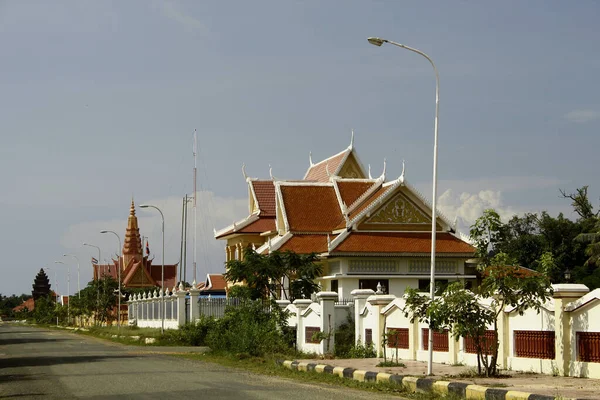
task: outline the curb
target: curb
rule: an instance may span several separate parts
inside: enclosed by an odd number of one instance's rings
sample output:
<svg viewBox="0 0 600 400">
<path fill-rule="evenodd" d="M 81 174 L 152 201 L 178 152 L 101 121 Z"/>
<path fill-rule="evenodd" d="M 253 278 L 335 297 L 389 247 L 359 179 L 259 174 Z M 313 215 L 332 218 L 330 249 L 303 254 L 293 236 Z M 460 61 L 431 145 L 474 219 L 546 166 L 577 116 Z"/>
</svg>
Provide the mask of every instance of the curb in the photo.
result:
<svg viewBox="0 0 600 400">
<path fill-rule="evenodd" d="M 388 382 L 404 386 L 409 392 L 433 392 L 440 395 L 446 395 L 453 394 L 465 399 L 492 400 L 585 400 L 587 399 L 557 397 L 530 393 L 513 390 L 489 387 L 461 382 L 442 381 L 431 378 L 420 378 L 389 373 L 358 370 L 353 368 L 335 367 L 329 365 L 278 359 L 277 364 L 294 371 L 325 373 L 362 382 Z"/>
</svg>

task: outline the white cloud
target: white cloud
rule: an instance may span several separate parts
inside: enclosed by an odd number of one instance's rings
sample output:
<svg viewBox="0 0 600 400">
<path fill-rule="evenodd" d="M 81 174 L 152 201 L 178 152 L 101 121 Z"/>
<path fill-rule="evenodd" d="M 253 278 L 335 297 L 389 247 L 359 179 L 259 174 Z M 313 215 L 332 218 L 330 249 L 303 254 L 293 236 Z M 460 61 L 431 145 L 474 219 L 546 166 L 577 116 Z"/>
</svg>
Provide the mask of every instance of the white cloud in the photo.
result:
<svg viewBox="0 0 600 400">
<path fill-rule="evenodd" d="M 586 123 L 595 120 L 600 119 L 600 111 L 594 110 L 574 110 L 566 114 L 565 113 L 565 118 L 572 122 L 579 123 Z"/>
<path fill-rule="evenodd" d="M 186 13 L 178 6 L 176 2 L 166 0 L 161 2 L 161 10 L 163 14 L 168 18 L 176 22 L 189 32 L 200 31 L 198 32 L 206 33 L 208 30 L 206 26 L 199 20 Z"/>
<path fill-rule="evenodd" d="M 197 275 L 198 281 L 204 280 L 207 272 L 216 273 L 224 272 L 224 242 L 214 239 L 213 228 L 220 229 L 247 215 L 247 199 L 241 199 L 218 197 L 211 192 L 198 192 L 197 207 Z M 97 249 L 81 245 L 84 241 L 102 248 L 101 259 L 108 259 L 116 256 L 118 249 L 117 238 L 112 234 L 100 234 L 100 230 L 113 230 L 120 236 L 121 244 L 124 239 L 129 212 L 128 208 L 123 210 L 124 218 L 98 221 L 89 221 L 70 226 L 62 236 L 60 241 L 68 253 L 73 253 L 79 257 L 81 264 L 81 282 L 82 288 L 92 278 L 90 257 L 98 257 Z M 182 206 L 182 198 L 170 197 L 165 199 L 158 199 L 136 202 L 136 212 L 140 234 L 148 237 L 149 245 L 151 252 L 150 257 L 155 257 L 154 263 L 159 264 L 162 260 L 162 239 L 160 214 L 155 209 L 140 209 L 139 204 L 145 203 L 155 205 L 161 209 L 165 218 L 165 264 L 171 264 L 180 261 Z M 188 213 L 187 279 L 191 282 L 193 274 L 192 260 L 193 254 L 193 210 L 190 203 Z M 72 270 L 71 287 L 73 292 L 74 270 Z"/>
<path fill-rule="evenodd" d="M 485 209 L 494 208 L 498 213 L 504 222 L 510 218 L 519 211 L 509 206 L 505 206 L 502 201 L 502 194 L 500 191 L 486 190 L 482 190 L 476 193 L 461 192 L 459 196 L 452 189 L 448 189 L 438 198 L 439 208 L 442 213 L 452 220 L 457 219 L 459 230 L 466 233 L 478 217 L 480 217 Z"/>
</svg>

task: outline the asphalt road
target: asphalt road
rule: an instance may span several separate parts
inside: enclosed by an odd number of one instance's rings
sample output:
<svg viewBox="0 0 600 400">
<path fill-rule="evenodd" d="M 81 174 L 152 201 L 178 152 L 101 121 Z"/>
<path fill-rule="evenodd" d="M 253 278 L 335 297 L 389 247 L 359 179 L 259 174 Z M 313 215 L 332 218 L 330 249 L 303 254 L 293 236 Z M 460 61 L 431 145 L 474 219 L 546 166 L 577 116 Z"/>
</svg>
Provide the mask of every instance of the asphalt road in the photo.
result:
<svg viewBox="0 0 600 400">
<path fill-rule="evenodd" d="M 398 398 L 375 393 L 322 384 L 310 384 L 290 380 L 254 374 L 200 361 L 183 359 L 163 354 L 157 354 L 135 348 L 67 332 L 41 329 L 9 324 L 0 322 L 0 398 L 103 399 L 113 398 L 134 399 L 255 399 L 284 399 L 288 400 L 327 399 L 373 399 Z"/>
</svg>

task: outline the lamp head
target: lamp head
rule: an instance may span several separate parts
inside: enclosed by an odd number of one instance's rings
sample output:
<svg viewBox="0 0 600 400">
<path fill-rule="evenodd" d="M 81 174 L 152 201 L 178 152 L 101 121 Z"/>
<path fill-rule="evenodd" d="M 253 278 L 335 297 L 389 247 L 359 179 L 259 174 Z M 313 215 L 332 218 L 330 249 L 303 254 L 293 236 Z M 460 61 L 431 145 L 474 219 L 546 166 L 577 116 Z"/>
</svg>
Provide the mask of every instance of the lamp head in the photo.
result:
<svg viewBox="0 0 600 400">
<path fill-rule="evenodd" d="M 388 41 L 386 40 L 381 38 L 375 37 L 369 37 L 368 40 L 369 43 L 379 47 L 384 43 Z"/>
<path fill-rule="evenodd" d="M 147 204 L 143 204 L 138 206 L 141 208 L 148 208 L 151 206 Z"/>
<path fill-rule="evenodd" d="M 103 234 L 105 233 L 109 233 L 108 232 L 107 230 L 103 230 L 99 232 Z"/>
<path fill-rule="evenodd" d="M 85 242 L 81 245 L 87 245 L 89 244 Z"/>
</svg>

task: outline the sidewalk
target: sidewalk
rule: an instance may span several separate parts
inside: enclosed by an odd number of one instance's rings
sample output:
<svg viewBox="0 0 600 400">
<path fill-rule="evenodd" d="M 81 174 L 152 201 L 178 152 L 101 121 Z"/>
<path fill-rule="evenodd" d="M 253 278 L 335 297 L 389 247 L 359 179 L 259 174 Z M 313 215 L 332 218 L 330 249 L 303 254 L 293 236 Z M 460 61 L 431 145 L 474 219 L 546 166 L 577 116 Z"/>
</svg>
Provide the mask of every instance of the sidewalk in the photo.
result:
<svg viewBox="0 0 600 400">
<path fill-rule="evenodd" d="M 600 379 L 564 377 L 511 371 L 501 371 L 501 378 L 481 378 L 473 376 L 476 368 L 465 366 L 455 366 L 433 363 L 433 379 L 455 382 L 459 382 L 542 395 L 571 399 L 600 399 Z M 379 358 L 357 359 L 342 359 L 324 360 L 316 358 L 296 361 L 330 365 L 334 367 L 340 367 L 351 368 L 359 370 L 397 374 L 405 376 L 426 377 L 427 371 L 427 363 L 419 361 L 398 360 L 407 367 L 376 367 L 383 359 Z"/>
</svg>

